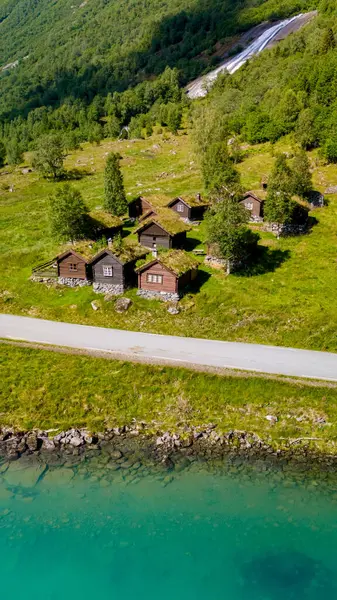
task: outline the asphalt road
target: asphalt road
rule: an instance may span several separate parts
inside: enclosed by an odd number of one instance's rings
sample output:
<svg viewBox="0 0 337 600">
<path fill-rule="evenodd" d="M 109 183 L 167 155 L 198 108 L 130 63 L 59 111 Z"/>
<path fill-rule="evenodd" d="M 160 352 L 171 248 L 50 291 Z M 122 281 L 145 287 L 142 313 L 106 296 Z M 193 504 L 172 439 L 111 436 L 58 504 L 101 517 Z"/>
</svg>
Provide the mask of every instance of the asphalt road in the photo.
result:
<svg viewBox="0 0 337 600">
<path fill-rule="evenodd" d="M 142 333 L 72 324 L 0 314 L 0 338 L 18 340 L 93 351 L 108 352 L 119 358 L 136 359 L 151 363 L 167 362 L 174 365 L 194 365 L 245 370 L 273 374 L 337 381 L 337 354 L 261 345 L 218 341 Z"/>
</svg>

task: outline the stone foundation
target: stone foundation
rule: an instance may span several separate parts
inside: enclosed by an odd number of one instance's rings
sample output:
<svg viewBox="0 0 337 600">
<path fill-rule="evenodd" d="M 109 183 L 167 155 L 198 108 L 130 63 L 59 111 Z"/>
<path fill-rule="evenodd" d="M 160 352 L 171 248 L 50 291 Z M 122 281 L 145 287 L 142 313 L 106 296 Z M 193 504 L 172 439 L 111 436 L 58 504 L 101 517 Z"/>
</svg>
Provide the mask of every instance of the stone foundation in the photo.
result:
<svg viewBox="0 0 337 600">
<path fill-rule="evenodd" d="M 166 292 L 154 291 L 140 289 L 137 291 L 137 295 L 144 298 L 149 300 L 156 299 L 163 300 L 161 301 L 168 302 L 175 302 L 179 301 L 180 297 L 179 294 Z"/>
<path fill-rule="evenodd" d="M 93 291 L 96 293 L 116 295 L 116 296 L 121 295 L 124 293 L 125 289 L 123 285 L 121 284 L 104 284 L 96 282 L 94 282 L 93 285 Z"/>
<path fill-rule="evenodd" d="M 81 287 L 90 286 L 92 282 L 88 280 L 85 280 L 74 278 L 59 277 L 57 281 L 61 285 L 63 285 L 74 288 L 75 287 Z"/>
</svg>

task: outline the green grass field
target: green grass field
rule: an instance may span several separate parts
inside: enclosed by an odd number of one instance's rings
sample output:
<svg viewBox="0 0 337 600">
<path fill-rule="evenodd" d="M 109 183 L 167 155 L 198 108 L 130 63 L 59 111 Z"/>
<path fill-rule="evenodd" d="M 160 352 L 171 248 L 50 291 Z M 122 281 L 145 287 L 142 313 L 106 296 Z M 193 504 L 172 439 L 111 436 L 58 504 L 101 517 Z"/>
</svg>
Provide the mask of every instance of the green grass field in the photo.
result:
<svg viewBox="0 0 337 600">
<path fill-rule="evenodd" d="M 337 196 L 328 196 L 328 206 L 312 213 L 318 221 L 309 235 L 278 240 L 263 232 L 261 244 L 264 248 L 260 261 L 253 270 L 227 277 L 222 272 L 200 267 L 199 287 L 187 294 L 181 302 L 181 313 L 175 316 L 169 315 L 165 304 L 138 298 L 134 289 L 126 293 L 134 302 L 128 313 L 121 315 L 115 312 L 113 302 L 106 302 L 89 289 L 51 288 L 29 281 L 32 266 L 55 256 L 60 248 L 50 237 L 46 212 L 48 197 L 57 184 L 43 180 L 35 173 L 23 175 L 20 168 L 8 174 L 0 174 L 1 235 L 0 244 L 0 311 L 108 327 L 127 328 L 141 331 L 262 343 L 337 351 L 337 315 L 336 300 L 337 278 Z M 90 208 L 101 206 L 103 201 L 103 172 L 106 155 L 112 149 L 119 151 L 123 157 L 122 165 L 128 197 L 164 193 L 170 196 L 203 192 L 197 158 L 193 152 L 190 136 L 182 131 L 179 136 L 154 136 L 148 140 L 113 142 L 104 141 L 100 146 L 84 145 L 83 149 L 69 156 L 66 161 L 66 169 L 82 171 L 82 178 L 72 183 L 81 191 Z M 239 166 L 246 189 L 258 189 L 262 175 L 270 171 L 273 159 L 269 145 L 248 148 L 246 158 Z M 337 185 L 337 169 L 335 165 L 321 166 L 313 153 L 315 187 L 323 192 L 329 185 Z M 189 233 L 189 247 L 201 246 L 204 238 L 202 225 Z M 94 298 L 101 308 L 94 313 L 90 304 Z M 7 191 L 10 185 L 14 186 L 14 192 Z"/>
<path fill-rule="evenodd" d="M 323 387 L 295 382 L 250 377 L 222 376 L 189 371 L 184 369 L 133 364 L 100 358 L 55 353 L 45 350 L 29 349 L 2 344 L 0 356 L 2 379 L 0 398 L 0 424 L 13 426 L 19 429 L 87 427 L 93 431 L 102 431 L 106 427 L 127 424 L 134 418 L 145 421 L 153 431 L 168 429 L 174 430 L 187 424 L 196 426 L 212 422 L 217 424 L 219 431 L 225 432 L 233 428 L 254 432 L 266 440 L 270 439 L 278 446 L 282 446 L 285 440 L 307 437 L 316 438 L 315 447 L 335 452 L 335 441 L 337 437 L 337 386 Z M 279 421 L 272 426 L 265 417 L 270 414 L 277 416 Z M 321 425 L 318 421 L 323 418 L 327 422 Z"/>
</svg>

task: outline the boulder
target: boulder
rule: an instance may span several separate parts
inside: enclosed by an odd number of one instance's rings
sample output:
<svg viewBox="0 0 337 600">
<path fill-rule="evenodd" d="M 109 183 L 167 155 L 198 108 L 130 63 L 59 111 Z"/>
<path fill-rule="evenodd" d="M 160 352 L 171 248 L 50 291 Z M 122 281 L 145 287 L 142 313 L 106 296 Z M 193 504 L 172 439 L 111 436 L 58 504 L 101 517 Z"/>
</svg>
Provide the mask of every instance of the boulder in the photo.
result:
<svg viewBox="0 0 337 600">
<path fill-rule="evenodd" d="M 272 415 L 267 415 L 266 418 L 270 423 L 274 424 L 278 422 L 278 418 L 276 416 Z"/>
<path fill-rule="evenodd" d="M 4 475 L 4 479 L 7 486 L 16 487 L 16 486 L 20 487 L 31 488 L 35 486 L 48 467 L 44 464 L 37 464 L 31 465 L 24 463 L 20 460 L 12 463 L 9 467 Z"/>
<path fill-rule="evenodd" d="M 30 433 L 29 433 L 26 439 L 26 443 L 29 450 L 32 451 L 36 451 L 38 448 L 38 439 L 37 435 L 33 432 L 32 432 Z"/>
<path fill-rule="evenodd" d="M 47 437 L 43 437 L 45 438 L 42 438 L 42 449 L 47 451 L 51 451 L 55 450 L 55 444 L 53 440 Z"/>
<path fill-rule="evenodd" d="M 95 311 L 99 310 L 99 307 L 97 303 L 98 302 L 92 301 L 91 304 L 92 309 Z"/>
<path fill-rule="evenodd" d="M 123 298 L 118 298 L 115 303 L 115 311 L 118 313 L 122 313 L 127 311 L 130 307 L 132 305 L 132 301 L 128 298 L 122 297 Z"/>
<path fill-rule="evenodd" d="M 180 310 L 177 304 L 178 303 L 173 303 L 175 304 L 170 304 L 168 307 L 167 312 L 172 315 L 176 315 L 180 313 Z"/>
</svg>

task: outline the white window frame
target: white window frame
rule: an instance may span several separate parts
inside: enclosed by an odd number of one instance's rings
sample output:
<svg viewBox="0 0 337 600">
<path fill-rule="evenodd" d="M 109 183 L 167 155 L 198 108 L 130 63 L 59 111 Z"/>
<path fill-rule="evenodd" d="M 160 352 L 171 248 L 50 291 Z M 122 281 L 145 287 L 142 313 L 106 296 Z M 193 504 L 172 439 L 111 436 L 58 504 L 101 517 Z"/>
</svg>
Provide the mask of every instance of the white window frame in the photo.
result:
<svg viewBox="0 0 337 600">
<path fill-rule="evenodd" d="M 245 206 L 247 209 L 248 210 L 252 211 L 253 209 L 253 202 L 247 202 L 246 201 Z"/>
<path fill-rule="evenodd" d="M 183 203 L 179 202 L 177 205 L 177 212 L 183 213 L 184 211 L 184 207 Z"/>
<path fill-rule="evenodd" d="M 147 283 L 155 283 L 162 284 L 163 282 L 163 275 L 157 274 L 148 273 L 147 276 Z"/>
<path fill-rule="evenodd" d="M 112 277 L 113 275 L 113 269 L 112 265 L 104 265 L 102 266 L 103 276 L 106 277 Z"/>
</svg>

